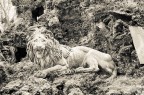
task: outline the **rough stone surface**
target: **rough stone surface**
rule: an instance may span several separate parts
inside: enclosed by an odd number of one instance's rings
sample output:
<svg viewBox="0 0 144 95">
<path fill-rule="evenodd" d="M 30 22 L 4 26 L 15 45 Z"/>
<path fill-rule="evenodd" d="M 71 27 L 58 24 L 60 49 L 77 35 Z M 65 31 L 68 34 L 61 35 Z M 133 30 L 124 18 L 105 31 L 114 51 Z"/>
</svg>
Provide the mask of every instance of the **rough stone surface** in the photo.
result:
<svg viewBox="0 0 144 95">
<path fill-rule="evenodd" d="M 55 74 L 48 75 L 45 79 L 39 78 L 34 77 L 33 74 L 39 70 L 39 67 L 35 64 L 28 61 L 24 58 L 21 62 L 8 65 L 0 63 L 0 94 L 5 95 L 68 95 L 133 95 L 143 95 L 144 85 L 143 74 L 144 67 L 140 66 L 134 46 L 130 31 L 128 28 L 129 25 L 133 25 L 143 27 L 144 23 L 144 4 L 143 0 L 133 1 L 130 2 L 125 0 L 81 0 L 83 1 L 77 0 L 12 0 L 13 4 L 18 7 L 18 16 L 21 18 L 14 22 L 16 23 L 11 25 L 9 29 L 5 31 L 5 33 L 1 35 L 0 42 L 0 49 L 4 50 L 3 49 L 5 45 L 1 43 L 8 42 L 7 46 L 12 46 L 16 48 L 21 47 L 26 48 L 26 37 L 28 32 L 27 29 L 28 27 L 36 24 L 46 26 L 46 28 L 52 31 L 56 39 L 62 44 L 69 45 L 69 46 L 84 45 L 101 51 L 110 54 L 113 58 L 118 67 L 118 77 L 111 82 L 104 82 L 107 76 L 101 72 L 97 74 L 87 73 L 78 74 L 66 75 L 59 76 Z M 37 14 L 37 16 L 33 18 L 32 10 L 33 12 L 39 7 L 43 6 L 44 9 L 47 4 L 47 10 L 45 9 L 42 15 Z M 2 56 L 0 55 L 0 60 L 6 60 Z M 8 49 L 7 52 L 11 52 Z M 36 22 L 36 17 L 38 18 Z M 4 52 L 0 52 L 0 53 L 6 53 Z"/>
</svg>

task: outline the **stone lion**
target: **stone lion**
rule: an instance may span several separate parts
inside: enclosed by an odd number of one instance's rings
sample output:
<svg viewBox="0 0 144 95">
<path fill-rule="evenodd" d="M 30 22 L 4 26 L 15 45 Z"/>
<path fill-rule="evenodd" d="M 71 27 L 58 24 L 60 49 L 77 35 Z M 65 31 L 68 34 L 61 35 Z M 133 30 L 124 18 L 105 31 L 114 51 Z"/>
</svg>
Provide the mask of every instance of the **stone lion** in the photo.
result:
<svg viewBox="0 0 144 95">
<path fill-rule="evenodd" d="M 100 69 L 103 70 L 111 75 L 110 80 L 116 77 L 117 73 L 116 66 L 113 61 L 110 55 L 88 47 L 82 46 L 78 46 L 71 48 L 67 46 L 59 44 L 59 42 L 55 39 L 54 38 L 51 33 L 42 27 L 39 28 L 34 29 L 34 33 L 33 31 L 32 36 L 30 36 L 28 41 L 27 48 L 28 57 L 29 57 L 31 61 L 39 65 L 43 70 L 42 70 L 34 75 L 38 77 L 44 77 L 49 73 L 52 71 L 61 71 L 69 69 L 74 69 L 75 72 L 78 73 L 98 72 Z"/>
</svg>

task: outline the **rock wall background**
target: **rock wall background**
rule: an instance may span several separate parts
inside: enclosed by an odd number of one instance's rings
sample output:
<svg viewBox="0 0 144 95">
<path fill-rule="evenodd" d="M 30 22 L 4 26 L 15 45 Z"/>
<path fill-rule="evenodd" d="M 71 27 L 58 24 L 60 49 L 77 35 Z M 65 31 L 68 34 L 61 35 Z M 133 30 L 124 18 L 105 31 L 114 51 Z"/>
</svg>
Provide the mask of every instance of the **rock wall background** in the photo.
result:
<svg viewBox="0 0 144 95">
<path fill-rule="evenodd" d="M 7 63 L 0 62 L 0 93 L 3 95 L 7 94 L 8 95 L 66 95 L 80 95 L 102 95 L 123 94 L 121 95 L 129 94 L 127 95 L 136 94 L 143 94 L 143 74 L 143 68 L 139 64 L 133 43 L 128 26 L 131 25 L 144 27 L 144 4 L 143 0 L 133 0 L 129 1 L 125 0 L 12 0 L 13 5 L 17 7 L 18 17 L 17 21 L 15 23 L 11 22 L 11 26 L 7 29 L 1 35 L 1 52 L 5 58 L 1 57 L 1 60 L 6 60 L 9 62 Z M 113 58 L 118 67 L 118 77 L 112 82 L 104 82 L 106 76 L 101 73 L 97 74 L 82 74 L 68 75 L 58 76 L 58 74 L 54 74 L 48 75 L 46 79 L 41 79 L 33 77 L 33 73 L 39 69 L 36 65 L 28 61 L 21 60 L 26 56 L 26 52 L 20 59 L 18 57 L 21 51 L 25 50 L 27 41 L 26 40 L 27 32 L 28 34 L 27 28 L 36 24 L 45 26 L 54 33 L 55 38 L 62 44 L 68 45 L 72 47 L 78 45 L 82 45 L 90 47 L 110 54 Z M 15 49 L 17 49 L 17 52 L 11 52 Z"/>
</svg>

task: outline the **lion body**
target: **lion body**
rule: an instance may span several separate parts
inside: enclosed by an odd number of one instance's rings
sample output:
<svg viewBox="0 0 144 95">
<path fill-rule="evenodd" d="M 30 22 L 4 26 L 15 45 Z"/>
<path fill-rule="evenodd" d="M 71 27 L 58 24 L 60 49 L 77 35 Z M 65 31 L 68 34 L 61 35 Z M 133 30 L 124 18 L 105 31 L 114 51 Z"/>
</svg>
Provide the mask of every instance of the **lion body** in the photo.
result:
<svg viewBox="0 0 144 95">
<path fill-rule="evenodd" d="M 84 52 L 83 50 L 79 50 L 79 48 L 78 47 L 71 48 L 71 50 L 70 51 L 65 49 L 65 48 L 62 47 L 61 49 L 63 54 L 63 56 L 67 56 L 67 58 L 64 57 L 67 62 L 67 63 L 69 65 L 70 68 L 75 68 L 80 66 L 82 66 L 82 63 L 84 58 L 84 55 L 86 55 L 87 52 Z M 69 53 L 69 54 L 68 53 Z M 68 54 L 68 55 L 67 54 Z"/>
<path fill-rule="evenodd" d="M 75 68 L 82 67 L 87 68 L 91 66 L 94 66 L 91 68 L 96 69 L 93 71 L 98 71 L 99 69 L 99 67 L 109 73 L 116 73 L 116 69 L 115 69 L 116 67 L 110 55 L 99 51 L 98 50 L 94 50 L 94 49 L 83 46 L 78 46 L 71 48 L 71 51 L 67 51 L 68 52 L 70 52 L 68 58 L 64 59 L 66 60 L 68 65 L 69 65 L 69 68 Z M 61 49 L 64 49 L 64 50 L 61 51 L 65 51 L 63 53 L 64 56 L 66 51 L 66 50 L 63 48 Z"/>
<path fill-rule="evenodd" d="M 100 70 L 101 69 L 105 71 L 110 74 L 111 74 L 111 79 L 115 77 L 117 72 L 116 67 L 110 55 L 105 53 L 103 53 L 97 50 L 83 46 L 78 46 L 71 48 L 67 46 L 59 44 L 59 42 L 52 37 L 47 34 L 42 34 L 41 30 L 43 30 L 37 28 L 36 31 L 40 31 L 40 32 L 37 32 L 33 33 L 33 36 L 30 36 L 29 41 L 27 47 L 28 56 L 31 61 L 37 64 L 43 69 L 45 69 L 43 73 L 47 73 L 51 71 L 61 71 L 69 68 L 70 69 L 75 69 L 75 71 L 79 73 L 82 72 L 96 72 Z"/>
</svg>

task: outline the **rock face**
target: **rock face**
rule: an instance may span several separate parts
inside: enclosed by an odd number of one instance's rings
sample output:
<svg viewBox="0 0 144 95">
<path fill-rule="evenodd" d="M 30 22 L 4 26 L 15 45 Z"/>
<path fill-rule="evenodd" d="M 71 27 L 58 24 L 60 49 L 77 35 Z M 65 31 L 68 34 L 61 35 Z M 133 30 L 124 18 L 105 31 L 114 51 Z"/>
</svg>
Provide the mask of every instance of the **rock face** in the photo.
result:
<svg viewBox="0 0 144 95">
<path fill-rule="evenodd" d="M 5 82 L 7 78 L 7 74 L 5 73 L 7 73 L 5 67 L 4 62 L 0 62 L 0 88 L 1 88 L 3 83 Z"/>
<path fill-rule="evenodd" d="M 21 86 L 22 82 L 22 81 L 18 79 L 18 80 L 13 81 L 8 83 L 3 89 L 2 87 L 2 93 L 5 94 L 11 94 L 18 90 Z"/>
<path fill-rule="evenodd" d="M 46 81 L 48 80 L 37 78 L 30 78 L 27 80 L 23 81 L 19 79 L 14 81 L 12 81 L 6 85 L 6 86 L 2 88 L 1 93 L 3 93 L 3 95 L 8 94 L 13 94 L 17 95 L 22 94 L 22 95 L 29 94 L 27 95 L 31 94 L 29 95 L 33 94 L 34 95 L 39 93 L 40 94 L 48 95 L 52 95 L 52 92 L 50 84 Z"/>
<path fill-rule="evenodd" d="M 133 42 L 129 29 L 129 25 L 140 26 L 144 26 L 144 11 L 143 7 L 144 3 L 142 0 L 139 0 L 140 3 L 136 3 L 139 1 L 134 1 L 134 3 L 129 3 L 125 0 L 120 1 L 112 0 L 54 0 L 11 0 L 14 6 L 17 6 L 18 18 L 15 23 L 11 25 L 9 29 L 5 31 L 1 36 L 0 41 L 0 49 L 2 50 L 0 53 L 5 54 L 4 59 L 0 54 L 0 60 L 7 60 L 14 57 L 11 57 L 16 55 L 16 59 L 8 62 L 11 63 L 8 67 L 0 63 L 0 94 L 5 95 L 69 95 L 99 95 L 136 94 L 143 94 L 143 67 L 139 67 L 139 63 L 136 52 L 134 47 Z M 26 56 L 26 47 L 27 42 L 26 37 L 29 32 L 26 28 L 36 24 L 45 26 L 48 30 L 52 31 L 56 39 L 62 44 L 69 45 L 69 46 L 84 45 L 101 51 L 110 54 L 113 58 L 118 67 L 118 78 L 112 82 L 104 82 L 107 76 L 102 74 L 101 72 L 97 74 L 86 73 L 70 75 L 62 75 L 62 76 L 55 74 L 48 75 L 45 79 L 39 78 L 34 77 L 33 74 L 39 70 L 39 67 L 35 64 L 28 61 L 24 59 L 25 56 L 19 57 L 24 51 Z M 7 49 L 4 47 L 14 47 L 17 51 L 12 50 L 11 52 L 10 48 Z M 16 64 L 12 64 L 16 62 Z"/>
<path fill-rule="evenodd" d="M 136 61 L 135 64 L 139 63 L 138 62 L 133 43 L 131 36 L 129 32 L 128 26 L 131 22 L 131 21 L 135 22 L 140 25 L 142 24 L 143 20 L 139 21 L 137 21 L 137 19 L 141 19 L 142 15 L 138 16 L 137 16 L 135 11 L 142 11 L 139 13 L 143 13 L 143 11 L 142 10 L 134 9 L 136 8 L 132 9 L 126 8 L 128 7 L 133 8 L 133 6 L 129 6 L 129 5 L 125 8 L 121 5 L 118 6 L 119 2 L 113 1 L 111 1 L 115 4 L 109 3 L 108 2 L 108 6 L 105 6 L 106 3 L 107 5 L 107 1 L 93 1 L 86 0 L 82 1 L 74 0 L 57 0 L 59 1 L 51 0 L 35 0 L 37 1 L 31 0 L 24 0 L 20 1 L 16 0 L 12 0 L 13 5 L 17 6 L 18 8 L 18 14 L 20 18 L 14 26 L 10 28 L 10 32 L 6 34 L 6 33 L 2 35 L 2 43 L 9 43 L 8 46 L 14 46 L 17 50 L 20 46 L 20 48 L 26 48 L 26 36 L 28 31 L 26 31 L 27 27 L 28 27 L 34 24 L 39 24 L 47 27 L 47 29 L 51 30 L 53 33 L 56 39 L 60 41 L 60 43 L 65 44 L 70 46 L 83 45 L 88 46 L 107 53 L 111 54 L 116 62 L 120 60 L 125 63 L 130 63 L 128 62 Z M 39 14 L 35 14 L 35 13 L 39 13 L 39 11 L 43 11 Z M 11 37 L 7 36 L 5 35 L 11 35 Z M 127 17 L 127 20 L 123 19 Z M 13 60 L 17 62 L 17 57 L 16 60 Z M 118 5 L 114 7 L 113 5 Z M 20 60 L 23 58 L 19 58 Z M 125 3 L 125 1 L 122 2 Z M 3 40 L 6 39 L 6 41 Z M 24 57 L 26 56 L 21 56 Z"/>
</svg>

